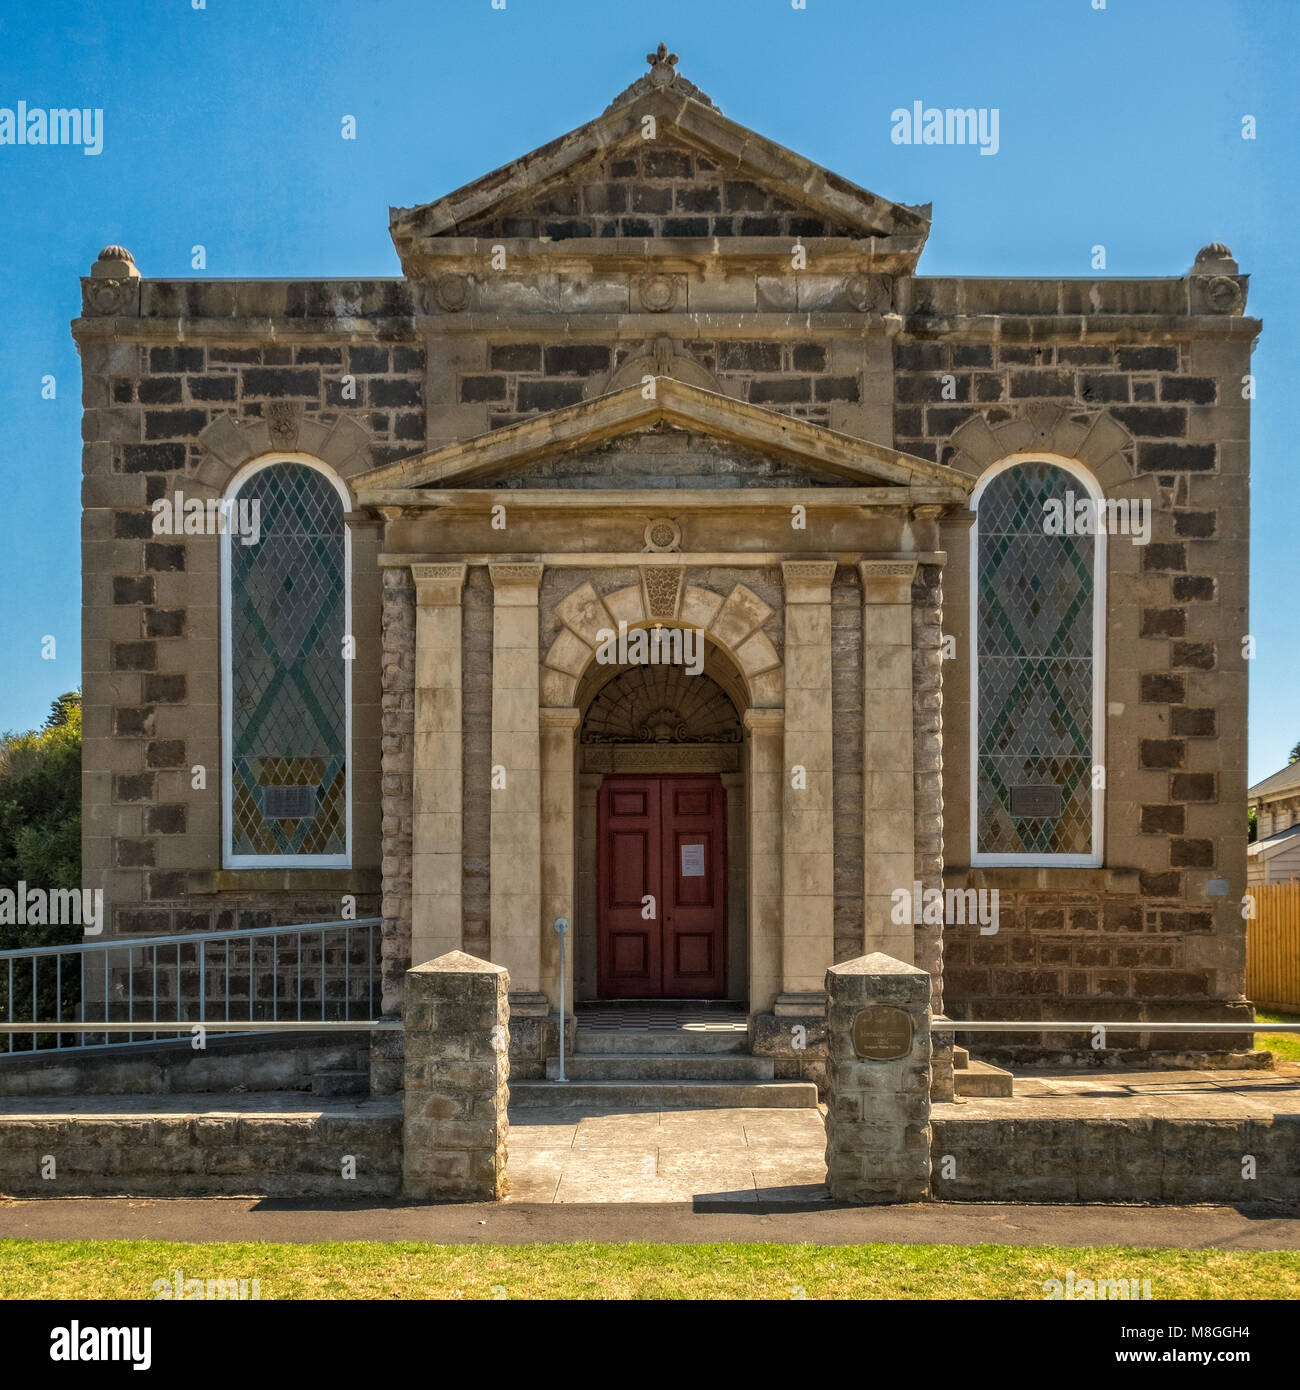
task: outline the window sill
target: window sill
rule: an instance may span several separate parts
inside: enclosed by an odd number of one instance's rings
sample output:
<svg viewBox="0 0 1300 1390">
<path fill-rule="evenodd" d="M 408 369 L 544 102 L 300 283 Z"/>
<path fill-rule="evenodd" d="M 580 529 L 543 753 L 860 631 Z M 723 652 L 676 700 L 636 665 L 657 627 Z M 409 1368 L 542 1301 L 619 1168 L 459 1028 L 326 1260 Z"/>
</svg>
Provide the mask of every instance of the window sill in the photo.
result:
<svg viewBox="0 0 1300 1390">
<path fill-rule="evenodd" d="M 1139 870 L 1135 868 L 1040 866 L 1009 866 L 949 867 L 944 870 L 944 886 L 956 888 L 995 888 L 1008 891 L 1100 892 L 1134 894 L 1139 892 Z"/>
<path fill-rule="evenodd" d="M 191 872 L 188 877 L 188 891 L 193 894 L 228 892 L 331 892 L 376 893 L 381 891 L 381 872 L 377 866 L 328 869 L 298 868 L 277 869 L 267 868 L 225 869 L 203 872 Z"/>
</svg>

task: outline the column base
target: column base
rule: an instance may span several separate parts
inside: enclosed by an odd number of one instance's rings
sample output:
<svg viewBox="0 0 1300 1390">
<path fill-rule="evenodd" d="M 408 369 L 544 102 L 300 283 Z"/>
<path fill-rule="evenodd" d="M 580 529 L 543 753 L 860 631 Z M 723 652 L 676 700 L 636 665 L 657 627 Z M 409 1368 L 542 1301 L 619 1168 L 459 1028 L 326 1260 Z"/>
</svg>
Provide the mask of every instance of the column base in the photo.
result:
<svg viewBox="0 0 1300 1390">
<path fill-rule="evenodd" d="M 825 1017 L 826 995 L 822 990 L 809 992 L 784 992 L 778 995 L 774 1003 L 773 1012 L 777 1017 L 788 1016 L 806 1017 L 811 1016 Z"/>
<path fill-rule="evenodd" d="M 539 991 L 510 991 L 508 1000 L 511 1017 L 546 1017 L 550 1012 L 550 1005 L 546 995 Z"/>
</svg>

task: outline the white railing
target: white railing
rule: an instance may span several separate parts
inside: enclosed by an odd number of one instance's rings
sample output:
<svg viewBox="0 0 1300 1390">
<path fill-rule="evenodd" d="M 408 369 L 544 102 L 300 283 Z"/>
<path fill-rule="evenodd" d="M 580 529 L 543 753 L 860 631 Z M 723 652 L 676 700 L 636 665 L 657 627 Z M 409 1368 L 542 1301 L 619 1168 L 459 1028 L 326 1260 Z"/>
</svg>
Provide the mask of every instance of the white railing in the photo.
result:
<svg viewBox="0 0 1300 1390">
<path fill-rule="evenodd" d="M 141 938 L 113 938 L 67 945 L 0 951 L 0 1033 L 8 1036 L 1 1055 L 148 1043 L 201 1026 L 212 1032 L 305 1031 L 343 1024 L 360 1030 L 374 1025 L 380 1012 L 379 917 L 352 920 Z M 16 1046 L 15 1039 L 31 1039 L 27 1047 Z"/>
</svg>

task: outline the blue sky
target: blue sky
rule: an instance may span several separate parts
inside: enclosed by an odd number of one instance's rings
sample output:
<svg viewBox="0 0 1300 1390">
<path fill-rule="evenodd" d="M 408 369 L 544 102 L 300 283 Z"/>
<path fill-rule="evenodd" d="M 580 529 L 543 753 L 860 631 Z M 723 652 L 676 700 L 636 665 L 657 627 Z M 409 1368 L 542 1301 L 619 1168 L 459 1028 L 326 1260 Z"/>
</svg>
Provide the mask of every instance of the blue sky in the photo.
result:
<svg viewBox="0 0 1300 1390">
<path fill-rule="evenodd" d="M 1254 581 L 1250 780 L 1276 770 L 1300 735 L 1300 656 L 1293 609 L 1300 589 L 1300 487 L 1287 436 L 1294 386 L 1284 373 L 1300 347 L 1300 284 L 1292 260 L 1300 149 L 1294 70 L 1300 21 L 1296 0 L 1105 0 L 933 0 L 913 5 L 865 0 L 745 0 L 505 0 L 351 0 L 141 0 L 126 6 L 6 0 L 0 12 L 0 105 L 103 107 L 104 152 L 93 158 L 76 149 L 1 146 L 0 394 L 7 424 L 2 470 L 9 524 L 0 557 L 0 730 L 37 724 L 58 692 L 79 684 L 80 369 L 68 325 L 79 309 L 79 282 L 103 244 L 125 243 L 146 276 L 191 277 L 190 247 L 203 244 L 210 277 L 397 275 L 387 228 L 387 207 L 425 202 L 591 118 L 645 68 L 643 56 L 662 39 L 681 55 L 680 70 L 733 118 L 895 201 L 934 203 L 934 226 L 920 269 L 925 274 L 1088 276 L 1091 246 L 1105 245 L 1109 275 L 1182 275 L 1203 243 L 1225 240 L 1253 280 L 1248 311 L 1266 321 L 1255 362 L 1252 570 Z M 889 112 L 913 103 L 999 108 L 1001 151 L 990 159 L 967 147 L 892 145 Z M 340 139 L 343 116 L 356 117 L 358 139 Z M 1257 118 L 1258 139 L 1240 138 L 1245 114 Z M 56 399 L 41 399 L 44 375 L 56 377 Z M 46 634 L 57 638 L 55 660 L 41 659 Z"/>
</svg>

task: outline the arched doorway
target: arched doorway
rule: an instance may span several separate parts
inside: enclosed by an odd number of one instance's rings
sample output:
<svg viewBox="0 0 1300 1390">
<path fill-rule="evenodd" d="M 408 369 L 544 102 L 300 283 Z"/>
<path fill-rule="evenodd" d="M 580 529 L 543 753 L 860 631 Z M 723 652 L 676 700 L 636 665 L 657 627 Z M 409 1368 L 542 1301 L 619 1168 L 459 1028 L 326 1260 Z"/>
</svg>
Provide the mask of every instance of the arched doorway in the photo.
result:
<svg viewBox="0 0 1300 1390">
<path fill-rule="evenodd" d="M 694 674 L 683 664 L 592 665 L 581 682 L 576 706 L 580 709 L 575 978 L 576 999 L 646 998 L 747 999 L 745 743 L 738 708 L 744 708 L 744 681 L 727 656 L 707 642 L 703 669 Z"/>
</svg>

